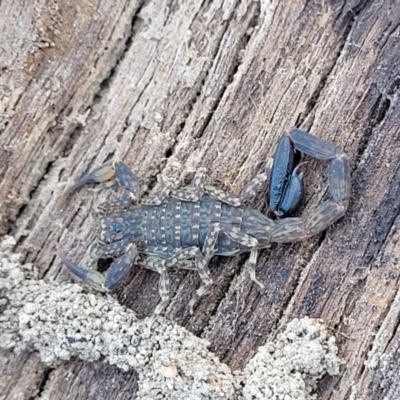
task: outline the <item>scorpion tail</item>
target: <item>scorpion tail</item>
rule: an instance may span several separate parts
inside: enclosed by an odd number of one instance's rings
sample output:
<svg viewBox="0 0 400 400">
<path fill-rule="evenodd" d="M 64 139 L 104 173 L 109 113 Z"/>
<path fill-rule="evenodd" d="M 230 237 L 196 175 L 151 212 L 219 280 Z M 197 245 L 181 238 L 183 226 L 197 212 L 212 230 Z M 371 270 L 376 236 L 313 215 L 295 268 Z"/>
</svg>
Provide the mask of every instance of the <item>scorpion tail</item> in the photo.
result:
<svg viewBox="0 0 400 400">
<path fill-rule="evenodd" d="M 69 270 L 83 281 L 91 286 L 97 290 L 101 291 L 105 291 L 104 283 L 106 278 L 100 273 L 98 271 L 85 269 L 79 266 L 68 259 L 63 252 L 59 243 L 57 243 L 57 253 Z"/>
</svg>

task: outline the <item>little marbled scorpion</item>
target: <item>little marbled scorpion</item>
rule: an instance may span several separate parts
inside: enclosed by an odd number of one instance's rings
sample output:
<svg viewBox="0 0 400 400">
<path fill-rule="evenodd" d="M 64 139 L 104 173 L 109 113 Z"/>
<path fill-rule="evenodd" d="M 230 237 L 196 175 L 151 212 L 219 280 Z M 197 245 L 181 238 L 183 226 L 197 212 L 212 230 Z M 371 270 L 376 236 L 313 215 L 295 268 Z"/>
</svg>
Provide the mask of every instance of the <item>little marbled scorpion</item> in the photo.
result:
<svg viewBox="0 0 400 400">
<path fill-rule="evenodd" d="M 114 258 L 106 276 L 95 270 L 83 268 L 68 260 L 58 244 L 58 254 L 71 272 L 87 283 L 99 290 L 114 290 L 127 274 L 132 265 L 138 265 L 152 270 L 161 274 L 159 288 L 161 299 L 154 312 L 155 316 L 162 312 L 169 300 L 169 285 L 168 268 L 180 268 L 197 270 L 203 283 L 189 303 L 191 313 L 195 302 L 209 290 L 213 282 L 208 266 L 210 260 L 214 255 L 229 256 L 246 252 L 251 252 L 245 266 L 252 281 L 263 288 L 255 273 L 258 251 L 267 247 L 272 242 L 282 243 L 302 241 L 324 230 L 346 213 L 351 192 L 350 181 L 350 166 L 348 156 L 333 144 L 301 130 L 293 129 L 288 133 L 281 135 L 271 163 L 267 163 L 264 173 L 257 176 L 243 191 L 240 197 L 235 197 L 215 187 L 204 185 L 205 169 L 198 168 L 191 184 L 182 188 L 166 185 L 143 201 L 140 201 L 140 187 L 136 175 L 122 162 L 103 165 L 87 175 L 66 191 L 57 203 L 60 208 L 69 194 L 87 183 L 97 183 L 116 180 L 126 193 L 117 200 L 100 205 L 99 236 L 90 253 L 95 259 Z M 299 152 L 320 160 L 329 161 L 327 173 L 330 197 L 308 216 L 271 220 L 257 210 L 243 205 L 250 197 L 269 185 L 268 202 L 271 209 L 280 218 L 294 211 L 303 197 L 303 174 L 299 172 Z"/>
</svg>

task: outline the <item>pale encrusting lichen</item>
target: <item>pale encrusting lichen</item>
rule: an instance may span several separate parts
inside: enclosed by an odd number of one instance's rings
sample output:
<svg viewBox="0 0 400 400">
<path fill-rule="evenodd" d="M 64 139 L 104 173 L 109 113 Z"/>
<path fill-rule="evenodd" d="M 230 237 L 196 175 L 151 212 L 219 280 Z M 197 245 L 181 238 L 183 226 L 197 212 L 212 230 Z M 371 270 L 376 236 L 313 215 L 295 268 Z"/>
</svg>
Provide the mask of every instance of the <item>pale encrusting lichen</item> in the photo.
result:
<svg viewBox="0 0 400 400">
<path fill-rule="evenodd" d="M 21 256 L 11 252 L 16 240 L 6 236 L 0 244 L 0 306 L 3 310 L 0 316 L 0 346 L 19 352 L 25 350 L 34 350 L 39 352 L 43 362 L 52 364 L 75 357 L 90 361 L 102 358 L 124 370 L 135 369 L 139 377 L 139 389 L 137 396 L 141 399 L 266 399 L 312 399 L 316 383 L 325 373 L 337 374 L 340 363 L 333 337 L 329 338 L 324 327 L 320 322 L 306 318 L 291 321 L 284 332 L 280 333 L 274 341 L 262 346 L 242 372 L 233 372 L 208 350 L 208 342 L 195 336 L 183 328 L 161 317 L 155 321 L 150 332 L 146 332 L 146 321 L 139 321 L 132 311 L 121 305 L 109 295 L 89 292 L 79 284 L 48 282 L 36 279 L 35 268 L 30 264 L 21 265 Z"/>
</svg>

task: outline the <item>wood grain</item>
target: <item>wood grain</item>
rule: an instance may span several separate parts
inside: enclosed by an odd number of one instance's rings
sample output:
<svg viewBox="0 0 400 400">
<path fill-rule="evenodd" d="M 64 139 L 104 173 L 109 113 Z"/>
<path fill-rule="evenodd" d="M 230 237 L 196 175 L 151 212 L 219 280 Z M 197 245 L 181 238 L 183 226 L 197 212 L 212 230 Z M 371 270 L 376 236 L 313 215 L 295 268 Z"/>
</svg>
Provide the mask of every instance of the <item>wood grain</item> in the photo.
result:
<svg viewBox="0 0 400 400">
<path fill-rule="evenodd" d="M 242 269 L 245 258 L 214 258 L 210 266 L 216 282 L 211 294 L 201 300 L 192 317 L 186 305 L 201 281 L 196 273 L 179 271 L 171 273 L 172 299 L 165 316 L 210 341 L 212 350 L 234 369 L 242 368 L 258 349 L 284 323 L 296 316 L 323 317 L 338 339 L 343 364 L 340 376 L 324 378 L 318 389 L 318 399 L 398 399 L 400 388 L 395 376 L 399 373 L 399 250 L 400 171 L 399 36 L 400 9 L 395 1 L 263 1 L 167 2 L 161 7 L 159 2 L 83 0 L 73 2 L 37 1 L 34 6 L 18 1 L 1 1 L 0 104 L 0 229 L 18 238 L 17 250 L 25 253 L 27 262 L 34 262 L 46 279 L 71 280 L 55 253 L 55 243 L 60 239 L 68 256 L 85 266 L 88 261 L 88 248 L 95 236 L 89 210 L 112 196 L 111 191 L 81 190 L 71 197 L 68 208 L 59 220 L 54 218 L 54 203 L 65 188 L 89 170 L 109 160 L 123 160 L 139 175 L 145 193 L 152 189 L 173 157 L 186 165 L 208 167 L 211 183 L 235 194 L 261 170 L 281 134 L 295 125 L 334 143 L 349 155 L 352 168 L 352 200 L 346 216 L 324 233 L 302 244 L 273 245 L 261 253 L 257 267 L 258 278 L 267 286 L 263 292 L 249 282 Z M 16 356 L 3 352 L 9 376 L 24 376 L 20 398 L 36 398 L 41 386 L 50 385 L 57 398 L 95 398 L 106 389 L 103 379 L 96 380 L 98 365 L 73 361 L 49 372 L 33 354 Z M 158 276 L 150 271 L 135 269 L 129 282 L 117 291 L 118 299 L 143 317 L 151 314 L 159 300 L 157 286 Z M 306 199 L 299 213 L 309 214 L 327 195 L 325 164 L 312 161 L 306 166 Z M 135 377 L 107 366 L 105 374 L 116 378 L 120 388 L 135 387 Z M 97 392 L 70 392 L 75 382 L 89 379 Z M 262 195 L 251 204 L 267 213 Z M 15 389 L 2 382 L 7 399 L 13 398 Z M 24 366 L 35 363 L 33 376 Z M 106 398 L 124 398 L 112 393 Z"/>
</svg>

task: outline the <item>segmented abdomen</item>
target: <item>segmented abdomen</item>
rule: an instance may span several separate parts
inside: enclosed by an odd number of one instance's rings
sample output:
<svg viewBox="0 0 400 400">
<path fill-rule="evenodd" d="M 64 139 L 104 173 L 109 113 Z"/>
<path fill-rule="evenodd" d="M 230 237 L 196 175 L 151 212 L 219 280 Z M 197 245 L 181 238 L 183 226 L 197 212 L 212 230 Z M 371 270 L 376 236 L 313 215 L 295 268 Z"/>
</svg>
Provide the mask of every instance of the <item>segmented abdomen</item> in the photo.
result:
<svg viewBox="0 0 400 400">
<path fill-rule="evenodd" d="M 213 224 L 218 223 L 225 225 L 235 226 L 240 228 L 242 222 L 243 212 L 243 208 L 230 206 L 215 199 L 205 197 L 197 202 L 186 202 L 175 199 L 171 199 L 167 202 L 159 206 L 142 206 L 139 210 L 143 217 L 143 235 L 140 245 L 144 250 L 157 251 L 159 248 L 161 253 L 171 254 L 180 249 L 194 246 L 202 249 L 206 236 Z M 232 254 L 240 250 L 240 246 L 221 233 L 218 242 L 216 254 Z M 169 249 L 163 251 L 160 249 Z"/>
</svg>

